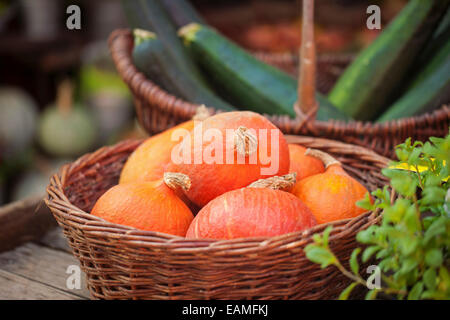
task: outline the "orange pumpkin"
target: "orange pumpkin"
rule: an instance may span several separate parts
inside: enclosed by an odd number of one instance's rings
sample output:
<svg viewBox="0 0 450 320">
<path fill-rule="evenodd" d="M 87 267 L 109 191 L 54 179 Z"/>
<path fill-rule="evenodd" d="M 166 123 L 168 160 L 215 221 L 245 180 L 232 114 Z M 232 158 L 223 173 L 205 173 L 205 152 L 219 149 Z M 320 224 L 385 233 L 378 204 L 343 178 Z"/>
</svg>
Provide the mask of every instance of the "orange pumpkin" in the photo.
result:
<svg viewBox="0 0 450 320">
<path fill-rule="evenodd" d="M 167 173 L 163 177 L 165 178 L 150 182 L 134 182 L 116 185 L 110 189 L 99 198 L 91 212 L 91 214 L 102 218 L 110 222 L 148 231 L 156 231 L 181 236 L 185 236 L 187 230 L 193 219 L 193 215 L 191 211 L 183 201 L 179 199 L 173 189 L 181 187 L 188 189 L 190 181 L 185 175 Z"/>
<path fill-rule="evenodd" d="M 121 173 L 119 183 L 120 184 L 139 181 L 152 181 L 162 178 L 166 167 L 170 162 L 172 148 L 180 142 L 172 140 L 172 134 L 179 129 L 184 129 L 188 131 L 192 130 L 194 126 L 194 121 L 190 120 L 179 125 L 147 139 L 131 154 L 124 166 Z"/>
<path fill-rule="evenodd" d="M 238 112 L 220 113 L 201 122 L 201 126 L 194 129 L 187 144 L 178 145 L 176 153 L 183 154 L 183 159 L 177 163 L 171 163 L 167 169 L 172 172 L 180 172 L 190 176 L 193 185 L 187 193 L 188 198 L 200 207 L 206 205 L 209 201 L 226 192 L 244 187 L 259 179 L 288 173 L 289 167 L 289 152 L 286 140 L 280 130 L 264 117 L 254 112 L 244 111 Z"/>
<path fill-rule="evenodd" d="M 339 162 L 329 155 L 321 151 L 308 149 L 305 154 L 316 157 L 322 161 L 326 168 L 325 172 L 308 177 L 298 182 L 293 188 L 292 193 L 305 203 L 311 210 L 319 224 L 355 217 L 365 212 L 365 210 L 356 206 L 356 202 L 363 199 L 368 191 L 363 185 L 346 173 Z"/>
<path fill-rule="evenodd" d="M 211 201 L 204 207 L 200 211 L 194 219 L 187 232 L 186 238 L 229 239 L 264 236 L 265 237 L 275 236 L 287 233 L 304 230 L 316 225 L 315 219 L 308 207 L 300 200 L 292 194 L 284 191 L 263 187 L 264 188 L 250 186 L 225 193 Z"/>
<path fill-rule="evenodd" d="M 301 180 L 305 178 L 316 174 L 323 173 L 325 169 L 324 165 L 321 160 L 311 156 L 305 155 L 306 148 L 300 145 L 294 144 L 289 144 L 290 164 L 290 168 L 289 172 L 293 172 L 297 173 L 297 184 Z"/>
</svg>

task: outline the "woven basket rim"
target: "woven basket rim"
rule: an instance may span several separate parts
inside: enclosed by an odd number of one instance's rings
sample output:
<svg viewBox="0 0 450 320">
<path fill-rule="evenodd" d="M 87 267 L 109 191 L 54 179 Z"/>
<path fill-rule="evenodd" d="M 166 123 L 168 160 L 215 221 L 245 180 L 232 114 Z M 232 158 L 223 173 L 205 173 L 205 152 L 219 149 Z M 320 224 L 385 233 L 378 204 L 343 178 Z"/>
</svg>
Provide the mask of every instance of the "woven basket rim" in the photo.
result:
<svg viewBox="0 0 450 320">
<path fill-rule="evenodd" d="M 132 61 L 131 54 L 131 46 L 128 51 L 123 48 L 124 44 L 119 42 L 124 39 L 130 47 L 132 43 L 132 34 L 129 28 L 115 29 L 110 35 L 108 42 L 111 54 L 114 62 L 119 73 L 132 91 L 141 98 L 153 100 L 153 105 L 161 111 L 169 112 L 186 118 L 190 118 L 194 115 L 196 110 L 200 105 L 194 104 L 177 97 L 167 92 L 145 76 L 145 75 L 137 70 Z M 382 134 L 386 135 L 396 134 L 411 126 L 412 123 L 418 126 L 422 126 L 432 122 L 432 118 L 450 118 L 450 107 L 445 104 L 433 111 L 421 115 L 391 120 L 386 122 L 376 123 L 369 121 L 361 121 L 355 120 L 349 121 L 335 120 L 333 119 L 326 121 L 292 118 L 286 115 L 272 115 L 262 114 L 278 126 L 282 123 L 287 124 L 298 130 L 304 126 L 308 126 L 312 132 L 329 129 L 330 124 L 343 134 L 347 133 L 352 134 L 359 131 L 363 131 L 368 134 Z M 217 113 L 222 111 L 210 106 L 206 106 L 212 114 Z M 287 59 L 289 53 L 279 54 L 280 59 Z M 324 55 L 326 60 L 333 59 L 332 55 Z M 262 56 L 266 55 L 277 56 L 271 54 L 261 53 Z"/>
<path fill-rule="evenodd" d="M 138 230 L 134 228 L 109 222 L 84 211 L 71 203 L 64 192 L 64 183 L 73 171 L 78 170 L 99 157 L 105 157 L 109 154 L 130 146 L 135 148 L 144 140 L 127 140 L 112 146 L 107 146 L 81 157 L 72 163 L 66 164 L 51 178 L 44 201 L 54 214 L 60 215 L 64 220 L 68 220 L 79 229 L 83 229 L 84 233 L 89 232 L 92 236 L 99 235 L 134 246 L 145 247 L 176 247 L 176 250 L 202 252 L 222 250 L 242 251 L 255 250 L 271 245 L 284 246 L 282 245 L 293 246 L 303 243 L 311 234 L 320 232 L 329 226 L 333 226 L 333 230 L 330 236 L 331 240 L 339 238 L 341 234 L 350 232 L 356 228 L 360 228 L 369 221 L 378 221 L 381 216 L 379 211 L 369 211 L 362 214 L 357 217 L 318 225 L 306 230 L 270 237 L 255 237 L 226 240 L 202 239 L 191 239 L 159 232 Z M 295 141 L 315 141 L 318 145 L 331 144 L 335 152 L 349 150 L 347 154 L 353 154 L 359 156 L 361 160 L 366 159 L 371 159 L 374 165 L 380 169 L 388 165 L 389 159 L 379 155 L 366 148 L 328 139 L 286 135 L 287 140 L 291 143 L 298 143 Z M 59 210 L 65 208 L 67 212 Z"/>
</svg>

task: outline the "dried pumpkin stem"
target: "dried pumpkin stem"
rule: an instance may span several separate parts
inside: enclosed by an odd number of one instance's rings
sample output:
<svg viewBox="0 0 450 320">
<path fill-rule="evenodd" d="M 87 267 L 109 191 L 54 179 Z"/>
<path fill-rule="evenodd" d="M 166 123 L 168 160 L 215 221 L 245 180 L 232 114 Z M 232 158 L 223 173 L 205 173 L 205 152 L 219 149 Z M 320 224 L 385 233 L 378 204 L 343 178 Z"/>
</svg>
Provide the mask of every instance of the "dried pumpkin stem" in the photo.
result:
<svg viewBox="0 0 450 320">
<path fill-rule="evenodd" d="M 181 188 L 185 191 L 189 190 L 191 186 L 191 182 L 190 178 L 186 175 L 182 173 L 166 172 L 165 171 L 163 180 L 168 187 L 174 190 Z"/>
<path fill-rule="evenodd" d="M 305 153 L 305 155 L 311 156 L 317 158 L 322 161 L 325 167 L 326 168 L 327 168 L 332 165 L 337 164 L 337 165 L 341 165 L 341 163 L 333 157 L 327 153 L 324 152 L 316 149 L 312 149 L 308 148 Z"/>
<path fill-rule="evenodd" d="M 243 126 L 240 126 L 235 132 L 234 140 L 235 144 L 235 147 L 238 153 L 244 156 L 248 156 L 252 154 L 257 151 L 258 143 L 257 138 L 254 134 L 250 132 L 250 130 Z"/>
<path fill-rule="evenodd" d="M 197 108 L 195 113 L 193 117 L 192 116 L 192 120 L 198 121 L 202 121 L 210 117 L 211 115 L 211 113 L 205 105 L 203 104 Z"/>
<path fill-rule="evenodd" d="M 295 172 L 282 176 L 276 176 L 264 179 L 261 179 L 254 182 L 247 186 L 247 188 L 267 188 L 275 190 L 290 191 L 295 184 L 296 182 L 296 178 L 297 174 Z"/>
</svg>

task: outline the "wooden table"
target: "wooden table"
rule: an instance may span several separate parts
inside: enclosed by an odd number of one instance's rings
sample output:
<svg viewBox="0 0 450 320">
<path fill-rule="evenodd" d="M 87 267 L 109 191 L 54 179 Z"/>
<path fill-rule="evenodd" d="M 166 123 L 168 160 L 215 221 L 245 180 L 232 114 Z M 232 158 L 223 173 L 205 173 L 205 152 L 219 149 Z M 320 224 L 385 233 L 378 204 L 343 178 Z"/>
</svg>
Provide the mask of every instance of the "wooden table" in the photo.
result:
<svg viewBox="0 0 450 320">
<path fill-rule="evenodd" d="M 90 295 L 86 285 L 86 280 L 84 275 L 81 271 L 81 289 L 69 289 L 66 284 L 68 278 L 71 274 L 66 273 L 69 266 L 74 265 L 79 266 L 78 260 L 72 255 L 60 228 L 56 227 L 48 232 L 44 237 L 39 240 L 26 243 L 9 251 L 0 253 L 0 300 L 23 299 L 54 300 L 70 300 L 89 299 Z"/>
</svg>

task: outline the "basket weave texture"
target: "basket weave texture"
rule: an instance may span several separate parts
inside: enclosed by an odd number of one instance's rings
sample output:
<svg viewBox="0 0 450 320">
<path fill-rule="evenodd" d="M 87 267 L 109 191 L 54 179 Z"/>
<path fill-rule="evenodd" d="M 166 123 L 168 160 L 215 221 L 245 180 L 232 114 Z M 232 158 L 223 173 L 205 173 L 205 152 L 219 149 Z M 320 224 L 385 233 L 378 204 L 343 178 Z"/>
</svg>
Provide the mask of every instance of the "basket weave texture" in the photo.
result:
<svg viewBox="0 0 450 320">
<path fill-rule="evenodd" d="M 332 120 L 325 122 L 316 120 L 310 117 L 293 119 L 286 116 L 266 116 L 286 134 L 307 135 L 339 140 L 371 149 L 385 156 L 394 157 L 394 147 L 403 142 L 406 138 L 411 137 L 415 140 L 425 141 L 432 136 L 441 137 L 447 135 L 450 122 L 450 108 L 444 105 L 439 109 L 423 115 L 380 123 L 355 121 L 345 122 Z M 138 117 L 141 124 L 149 133 L 157 133 L 191 118 L 199 106 L 180 99 L 166 92 L 138 71 L 133 64 L 131 54 L 133 46 L 133 38 L 129 29 L 121 29 L 113 32 L 110 37 L 109 42 L 111 54 L 117 69 L 122 78 L 129 87 L 133 94 Z M 320 91 L 325 92 L 329 89 L 350 60 L 350 57 L 329 57 L 318 58 L 318 87 Z M 291 73 L 295 73 L 298 61 L 293 55 L 284 55 L 256 54 L 260 59 L 277 66 Z M 209 106 L 214 113 L 213 106 Z"/>
<path fill-rule="evenodd" d="M 96 200 L 108 189 L 117 183 L 123 164 L 134 149 L 139 145 L 141 141 L 125 141 L 114 146 L 101 149 L 61 168 L 60 172 L 53 176 L 47 189 L 46 202 L 66 236 L 75 256 L 79 259 L 82 270 L 87 274 L 88 285 L 93 298 L 104 299 L 334 299 L 350 282 L 335 268 L 321 269 L 306 258 L 303 250 L 306 245 L 312 242 L 312 234 L 323 231 L 328 225 L 334 225 L 330 238 L 330 246 L 341 261 L 347 261 L 356 245 L 355 234 L 380 220 L 380 212 L 368 212 L 355 218 L 317 226 L 309 230 L 268 238 L 252 238 L 229 240 L 195 240 L 154 232 L 142 231 L 108 222 L 89 214 Z M 380 172 L 380 168 L 385 167 L 389 160 L 365 148 L 324 139 L 298 136 L 287 136 L 288 142 L 326 151 L 342 162 L 347 172 L 364 184 L 370 191 L 387 183 Z"/>
</svg>

